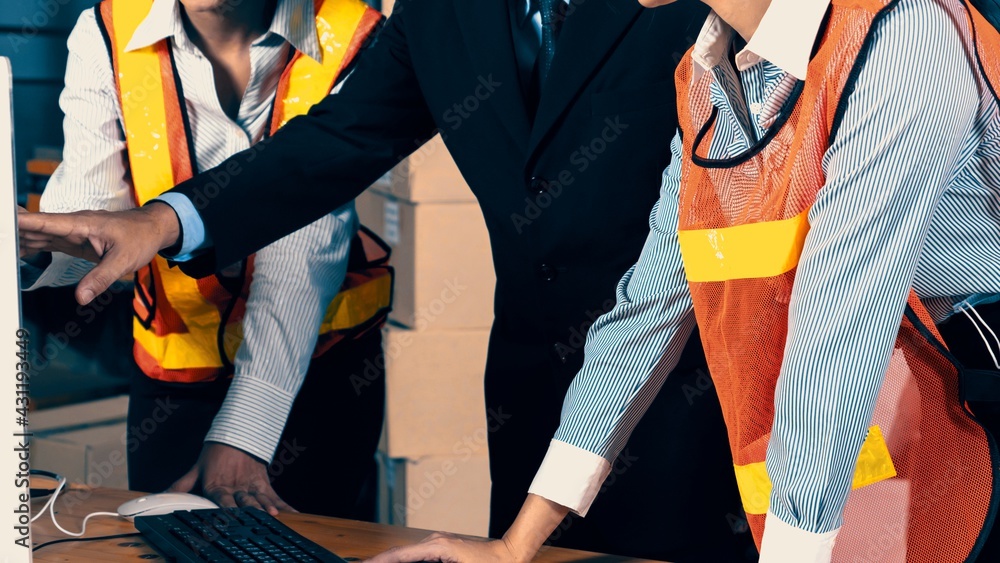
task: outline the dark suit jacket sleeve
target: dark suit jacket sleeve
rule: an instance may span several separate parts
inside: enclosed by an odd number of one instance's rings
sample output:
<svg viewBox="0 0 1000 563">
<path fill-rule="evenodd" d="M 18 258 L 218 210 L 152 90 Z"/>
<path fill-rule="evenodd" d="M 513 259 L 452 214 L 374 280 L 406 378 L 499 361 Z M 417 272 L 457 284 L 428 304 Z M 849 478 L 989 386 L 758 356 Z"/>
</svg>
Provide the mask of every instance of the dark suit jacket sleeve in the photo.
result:
<svg viewBox="0 0 1000 563">
<path fill-rule="evenodd" d="M 405 11 L 420 9 L 408 2 L 405 10 L 390 18 L 376 40 L 360 55 L 356 66 L 339 93 L 325 98 L 306 115 L 293 119 L 272 137 L 177 186 L 173 191 L 188 195 L 201 216 L 214 246 L 209 253 L 180 266 L 189 275 L 204 276 L 235 262 L 349 202 L 434 134 L 434 121 L 424 101 L 411 64 L 405 29 Z"/>
</svg>

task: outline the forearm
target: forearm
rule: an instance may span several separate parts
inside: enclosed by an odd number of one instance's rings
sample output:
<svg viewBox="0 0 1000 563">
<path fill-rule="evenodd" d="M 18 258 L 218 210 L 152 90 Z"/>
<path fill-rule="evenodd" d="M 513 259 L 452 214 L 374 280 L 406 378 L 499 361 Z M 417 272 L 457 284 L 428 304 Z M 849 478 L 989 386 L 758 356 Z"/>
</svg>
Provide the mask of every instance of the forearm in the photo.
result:
<svg viewBox="0 0 1000 563">
<path fill-rule="evenodd" d="M 568 508 L 533 494 L 529 494 L 515 520 L 502 539 L 518 563 L 531 561 L 547 540 L 563 520 L 570 512 Z"/>
<path fill-rule="evenodd" d="M 296 396 L 304 381 L 317 340 L 319 327 L 327 308 L 343 283 L 346 273 L 351 241 L 357 225 L 353 205 L 349 205 L 267 247 L 256 255 L 254 274 L 243 322 L 244 338 L 235 358 L 235 377 L 223 405 L 205 440 L 224 443 L 245 451 L 263 460 L 270 460 L 279 445 L 280 437 Z"/>
<path fill-rule="evenodd" d="M 785 355 L 775 393 L 775 414 L 766 467 L 773 485 L 769 510 L 783 522 L 802 531 L 823 535 L 839 528 L 857 462 L 894 348 L 903 311 L 934 212 L 968 137 L 979 100 L 961 43 L 949 17 L 939 7 L 915 4 L 903 5 L 885 19 L 847 105 L 842 124 L 825 156 L 826 180 L 809 214 L 811 229 L 801 256 L 790 302 Z M 917 39 L 928 36 L 939 37 L 940 45 L 928 46 Z"/>
<path fill-rule="evenodd" d="M 276 387 L 264 380 L 244 374 L 235 376 L 222 405 L 204 439 L 207 442 L 215 442 L 231 446 L 267 463 L 271 461 L 280 445 L 280 439 L 292 408 L 296 394 L 303 378 L 297 378 L 297 384 L 294 391 Z"/>
<path fill-rule="evenodd" d="M 676 364 L 695 324 L 691 301 L 677 240 L 678 201 L 680 184 L 680 142 L 676 137 L 671 145 L 674 158 L 664 175 L 660 198 L 650 214 L 650 232 L 639 259 L 617 286 L 617 306 L 596 321 L 588 333 L 583 367 L 571 384 L 564 402 L 560 427 L 530 491 L 585 515 L 610 470 L 612 461 L 617 457 L 635 426 Z"/>
</svg>

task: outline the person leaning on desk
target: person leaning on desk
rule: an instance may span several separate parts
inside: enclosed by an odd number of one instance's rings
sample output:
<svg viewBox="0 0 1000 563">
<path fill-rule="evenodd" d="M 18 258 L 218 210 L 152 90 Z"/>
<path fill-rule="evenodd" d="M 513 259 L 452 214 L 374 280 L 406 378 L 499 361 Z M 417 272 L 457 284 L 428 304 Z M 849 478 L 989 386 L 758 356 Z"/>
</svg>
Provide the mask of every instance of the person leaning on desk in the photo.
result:
<svg viewBox="0 0 1000 563">
<path fill-rule="evenodd" d="M 344 329 L 324 320 L 327 308 L 346 279 L 358 219 L 349 204 L 212 277 L 196 281 L 158 258 L 142 269 L 136 279 L 134 334 L 136 369 L 131 381 L 127 446 L 130 488 L 147 492 L 200 490 L 218 504 L 293 510 L 369 520 L 375 519 L 375 454 L 382 424 L 384 381 L 380 376 L 363 394 L 356 394 L 349 380 L 382 352 L 378 327 L 357 338 L 344 338 Z M 88 209 L 123 210 L 142 204 L 199 170 L 206 170 L 252 144 L 308 105 L 293 98 L 322 99 L 380 21 L 381 15 L 358 0 L 246 0 L 236 3 L 219 0 L 107 0 L 83 12 L 69 39 L 70 53 L 61 104 L 65 113 L 66 157 L 44 191 L 41 208 L 52 213 Z M 28 288 L 76 283 L 93 265 L 60 252 L 28 256 L 21 275 Z M 384 302 L 353 303 L 374 319 L 388 305 L 390 284 L 385 282 Z M 337 36 L 340 49 L 319 41 L 316 6 L 330 37 Z M 282 79 L 287 66 L 292 77 L 311 71 L 311 78 Z"/>
<path fill-rule="evenodd" d="M 996 88 L 1000 83 L 1000 34 L 963 0 L 732 0 L 705 0 L 713 9 L 696 44 L 678 67 L 680 129 L 642 256 L 618 285 L 619 306 L 596 322 L 589 336 L 585 364 L 567 396 L 560 427 L 517 520 L 502 541 L 472 544 L 446 535 L 380 555 L 370 563 L 413 561 L 528 561 L 567 512 L 586 513 L 624 440 L 676 361 L 696 319 L 726 417 L 743 501 L 763 562 L 894 561 L 924 562 L 1000 561 L 1000 532 L 991 529 L 996 515 L 996 403 L 977 384 L 1000 376 L 993 351 L 1000 313 L 1000 116 Z M 992 368 L 994 373 L 962 375 L 934 326 L 940 326 L 965 368 Z"/>
<path fill-rule="evenodd" d="M 186 196 L 189 202 L 171 200 L 181 215 L 206 226 L 205 244 L 185 225 L 181 248 L 198 254 L 180 267 L 204 276 L 349 201 L 438 131 L 480 204 L 490 236 L 497 279 L 495 313 L 484 380 L 486 407 L 493 418 L 488 438 L 491 479 L 490 533 L 501 534 L 513 521 L 556 428 L 565 391 L 582 364 L 582 335 L 595 318 L 614 305 L 613 285 L 638 257 L 648 229 L 648 209 L 656 200 L 662 171 L 671 157 L 662 132 L 676 129 L 674 62 L 690 44 L 707 9 L 694 1 L 646 11 L 633 0 L 399 0 L 378 39 L 363 55 L 337 95 L 326 98 L 303 117 L 293 119 L 260 150 L 237 154 L 213 172 L 237 165 L 241 170 L 223 190 L 209 172 L 179 185 L 171 197 Z M 740 505 L 722 418 L 714 388 L 691 401 L 685 391 L 704 384 L 705 364 L 698 341 L 692 341 L 674 373 L 619 459 L 617 479 L 585 519 L 568 519 L 555 543 L 564 547 L 678 561 L 741 561 L 757 559 L 749 533 L 737 523 Z M 170 207 L 156 203 L 119 214 L 21 217 L 24 234 L 79 225 L 104 231 L 86 233 L 106 259 L 79 286 L 77 296 L 87 301 L 100 281 L 139 267 L 179 238 L 177 218 Z M 665 509 L 673 501 L 691 507 L 684 513 Z M 649 53 L 676 53 L 667 65 Z M 665 480 L 679 485 L 669 490 L 657 486 Z"/>
</svg>

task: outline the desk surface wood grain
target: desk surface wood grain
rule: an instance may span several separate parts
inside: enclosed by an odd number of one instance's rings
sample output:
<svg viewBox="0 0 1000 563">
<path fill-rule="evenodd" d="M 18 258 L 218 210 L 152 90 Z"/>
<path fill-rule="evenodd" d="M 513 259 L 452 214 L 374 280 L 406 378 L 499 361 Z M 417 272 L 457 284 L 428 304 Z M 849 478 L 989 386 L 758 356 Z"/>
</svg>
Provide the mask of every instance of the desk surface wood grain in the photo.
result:
<svg viewBox="0 0 1000 563">
<path fill-rule="evenodd" d="M 428 531 L 301 514 L 283 514 L 278 518 L 304 536 L 347 559 L 365 559 L 391 547 L 419 541 L 428 535 Z M 141 536 L 119 539 L 63 543 L 47 546 L 34 553 L 34 562 L 127 562 L 163 561 L 156 551 L 149 547 Z M 56 517 L 63 528 L 79 532 L 83 517 L 90 513 L 101 511 L 115 512 L 120 504 L 142 494 L 129 491 L 109 489 L 84 489 L 63 492 L 57 503 Z M 645 560 L 551 548 L 544 548 L 535 561 L 539 563 L 641 563 Z M 125 520 L 111 517 L 94 517 L 88 524 L 86 536 L 91 537 L 131 533 L 136 531 L 133 525 Z M 32 525 L 32 541 L 36 546 L 48 541 L 66 538 L 52 523 L 50 516 L 46 514 Z M 35 513 L 41 509 L 45 499 L 32 502 Z"/>
</svg>

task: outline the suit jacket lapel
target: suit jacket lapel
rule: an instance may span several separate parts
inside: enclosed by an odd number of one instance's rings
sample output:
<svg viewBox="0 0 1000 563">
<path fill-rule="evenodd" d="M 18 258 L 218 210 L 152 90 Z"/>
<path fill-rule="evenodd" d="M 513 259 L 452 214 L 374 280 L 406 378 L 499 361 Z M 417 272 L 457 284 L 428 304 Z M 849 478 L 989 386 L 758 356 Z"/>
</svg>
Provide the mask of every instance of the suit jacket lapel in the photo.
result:
<svg viewBox="0 0 1000 563">
<path fill-rule="evenodd" d="M 598 70 L 600 62 L 643 9 L 636 0 L 589 0 L 582 2 L 571 2 L 567 19 L 561 32 L 549 77 L 542 91 L 538 109 L 529 142 L 529 156 L 534 153 L 575 95 L 584 87 L 591 76 Z"/>
<path fill-rule="evenodd" d="M 508 0 L 455 0 L 454 4 L 460 23 L 460 27 L 481 81 L 492 80 L 501 84 L 490 95 L 488 102 L 494 106 L 501 121 L 522 149 L 526 149 L 530 128 L 530 124 L 521 91 L 509 21 Z M 469 83 L 470 93 L 477 85 Z"/>
</svg>

